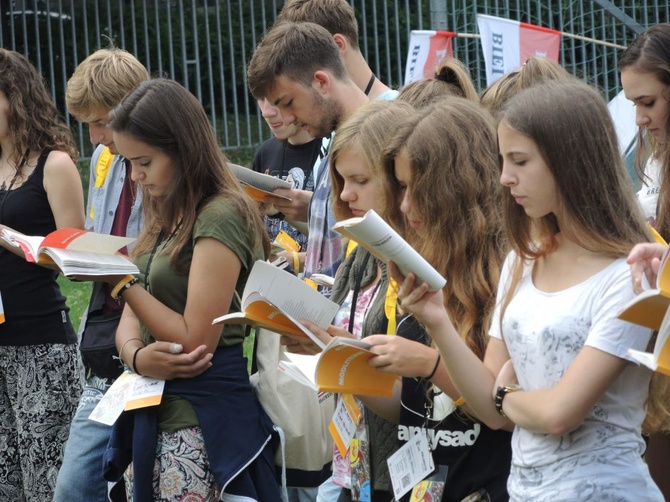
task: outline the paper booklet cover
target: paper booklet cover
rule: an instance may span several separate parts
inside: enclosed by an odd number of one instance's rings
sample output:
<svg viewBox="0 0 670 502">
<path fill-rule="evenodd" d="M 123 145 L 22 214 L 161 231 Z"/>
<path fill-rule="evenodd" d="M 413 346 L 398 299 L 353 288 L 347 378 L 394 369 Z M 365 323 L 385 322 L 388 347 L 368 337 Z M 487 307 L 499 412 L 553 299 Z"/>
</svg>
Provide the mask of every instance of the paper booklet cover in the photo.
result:
<svg viewBox="0 0 670 502">
<path fill-rule="evenodd" d="M 419 281 L 428 283 L 432 292 L 443 288 L 447 281 L 386 222 L 374 211 L 374 210 L 370 210 L 362 217 L 352 218 L 338 222 L 334 225 L 333 229 L 345 236 L 357 242 L 372 254 L 383 261 L 394 261 L 404 276 L 413 271 Z"/>
<path fill-rule="evenodd" d="M 280 369 L 293 377 L 300 382 L 312 388 L 325 392 L 348 393 L 359 395 L 391 396 L 393 392 L 393 387 L 398 377 L 393 374 L 381 371 L 369 365 L 369 360 L 376 355 L 368 349 L 372 346 L 363 340 L 359 340 L 340 337 L 334 337 L 321 353 L 313 356 L 285 353 L 290 361 L 280 361 Z"/>
<path fill-rule="evenodd" d="M 242 184 L 244 189 L 252 198 L 258 202 L 264 202 L 269 195 L 291 201 L 291 197 L 275 194 L 273 192 L 276 188 L 292 189 L 293 185 L 286 181 L 276 177 L 254 171 L 254 170 L 238 165 L 230 163 L 229 166 L 237 178 Z"/>
<path fill-rule="evenodd" d="M 326 345 L 300 323 L 300 319 L 306 319 L 324 329 L 328 328 L 340 307 L 295 276 L 264 261 L 259 260 L 254 265 L 247 281 L 242 297 L 241 312 L 232 313 L 216 318 L 213 323 L 227 323 L 257 325 L 278 333 L 288 333 L 311 338 L 321 349 Z"/>
</svg>

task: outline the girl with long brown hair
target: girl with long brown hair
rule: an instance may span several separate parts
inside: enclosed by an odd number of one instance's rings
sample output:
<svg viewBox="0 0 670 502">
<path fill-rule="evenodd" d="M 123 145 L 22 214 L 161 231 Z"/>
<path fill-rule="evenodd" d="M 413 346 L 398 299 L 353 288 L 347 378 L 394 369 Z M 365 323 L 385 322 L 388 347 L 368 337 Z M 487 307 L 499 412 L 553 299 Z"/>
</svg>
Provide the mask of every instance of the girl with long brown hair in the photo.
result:
<svg viewBox="0 0 670 502">
<path fill-rule="evenodd" d="M 651 373 L 629 362 L 628 348 L 645 349 L 652 332 L 617 319 L 618 312 L 633 296 L 630 271 L 624 259 L 636 242 L 651 240 L 619 154 L 615 131 L 604 100 L 595 90 L 580 82 L 553 82 L 532 87 L 511 99 L 503 109 L 498 128 L 498 142 L 502 161 L 500 181 L 504 188 L 504 226 L 512 249 L 502 269 L 496 305 L 489 332 L 491 336 L 482 363 L 463 342 L 449 311 L 444 309 L 441 293 L 428 293 L 426 284 L 415 286 L 412 273 L 405 278 L 394 267 L 391 272 L 402 284 L 399 294 L 402 304 L 420 320 L 437 344 L 454 385 L 477 416 L 494 429 L 514 424 L 512 444 L 513 457 L 508 487 L 511 500 L 664 500 L 641 457 L 645 446 L 641 434 Z"/>
<path fill-rule="evenodd" d="M 3 444 L 3 459 L 0 463 L 0 500 L 51 501 L 64 445 L 81 390 L 78 366 L 77 339 L 69 318 L 69 311 L 56 280 L 57 272 L 26 261 L 21 250 L 0 239 L 0 313 L 4 305 L 4 322 L 0 324 L 0 432 Z M 58 228 L 67 227 L 84 228 L 84 208 L 82 184 L 75 164 L 77 155 L 71 135 L 49 95 L 42 77 L 25 57 L 14 51 L 0 49 L 0 230 L 7 226 L 27 235 L 44 236 Z"/>
</svg>

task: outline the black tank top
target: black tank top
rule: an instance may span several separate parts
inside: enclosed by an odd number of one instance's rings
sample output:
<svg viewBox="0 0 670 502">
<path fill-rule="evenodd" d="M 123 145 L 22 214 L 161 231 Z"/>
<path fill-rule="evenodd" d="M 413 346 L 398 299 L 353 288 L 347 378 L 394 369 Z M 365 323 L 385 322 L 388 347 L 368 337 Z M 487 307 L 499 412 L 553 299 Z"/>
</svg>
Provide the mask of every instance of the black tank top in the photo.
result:
<svg viewBox="0 0 670 502">
<path fill-rule="evenodd" d="M 69 309 L 56 281 L 57 273 L 29 262 L 0 247 L 0 293 L 3 303 L 6 321 L 0 325 L 0 346 L 33 345 L 51 343 L 76 343 L 76 337 L 68 315 Z M 0 190 L 0 223 L 27 235 L 44 236 L 56 229 L 55 221 L 43 184 L 45 163 L 50 151 L 45 151 L 38 159 L 37 166 L 23 185 L 11 191 Z"/>
</svg>

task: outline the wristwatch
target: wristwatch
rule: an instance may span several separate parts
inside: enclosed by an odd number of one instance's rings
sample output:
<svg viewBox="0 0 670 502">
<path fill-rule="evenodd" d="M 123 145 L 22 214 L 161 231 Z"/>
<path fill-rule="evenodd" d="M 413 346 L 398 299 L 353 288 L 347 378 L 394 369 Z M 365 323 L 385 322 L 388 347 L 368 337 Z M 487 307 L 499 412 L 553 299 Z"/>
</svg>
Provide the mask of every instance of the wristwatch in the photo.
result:
<svg viewBox="0 0 670 502">
<path fill-rule="evenodd" d="M 494 400 L 495 407 L 499 414 L 506 418 L 507 418 L 503 410 L 503 401 L 505 397 L 508 393 L 520 390 L 522 388 L 518 385 L 507 385 L 505 386 L 500 386 L 497 388 Z"/>
</svg>

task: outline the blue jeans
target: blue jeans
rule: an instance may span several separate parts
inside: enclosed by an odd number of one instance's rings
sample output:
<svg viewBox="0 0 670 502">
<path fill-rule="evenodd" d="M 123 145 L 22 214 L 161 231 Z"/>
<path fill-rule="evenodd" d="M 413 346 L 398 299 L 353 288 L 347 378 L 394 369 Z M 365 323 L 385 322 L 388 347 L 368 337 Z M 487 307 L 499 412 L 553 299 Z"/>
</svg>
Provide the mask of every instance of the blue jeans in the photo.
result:
<svg viewBox="0 0 670 502">
<path fill-rule="evenodd" d="M 64 450 L 63 463 L 58 475 L 53 502 L 107 502 L 107 483 L 103 478 L 102 460 L 113 427 L 88 419 L 90 414 L 110 386 L 105 380 L 94 376 L 86 381 L 76 414 L 71 424 L 70 434 Z"/>
<path fill-rule="evenodd" d="M 287 487 L 288 495 L 288 502 L 315 502 L 317 498 L 318 487 L 309 488 L 297 487 Z"/>
<path fill-rule="evenodd" d="M 338 499 L 342 491 L 342 487 L 332 482 L 332 477 L 321 484 L 318 488 L 317 502 L 336 502 Z"/>
</svg>

